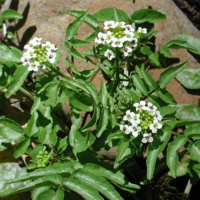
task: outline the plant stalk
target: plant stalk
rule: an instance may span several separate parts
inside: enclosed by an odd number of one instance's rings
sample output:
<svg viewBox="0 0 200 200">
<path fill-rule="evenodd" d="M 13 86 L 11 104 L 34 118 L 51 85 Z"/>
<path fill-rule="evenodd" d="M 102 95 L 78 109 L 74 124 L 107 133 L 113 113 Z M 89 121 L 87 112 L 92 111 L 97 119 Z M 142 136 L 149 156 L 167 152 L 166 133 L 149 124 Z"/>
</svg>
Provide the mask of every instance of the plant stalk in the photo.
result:
<svg viewBox="0 0 200 200">
<path fill-rule="evenodd" d="M 24 94 L 30 98 L 32 100 L 34 100 L 34 96 L 32 94 L 22 87 L 20 87 L 19 90 Z"/>
</svg>

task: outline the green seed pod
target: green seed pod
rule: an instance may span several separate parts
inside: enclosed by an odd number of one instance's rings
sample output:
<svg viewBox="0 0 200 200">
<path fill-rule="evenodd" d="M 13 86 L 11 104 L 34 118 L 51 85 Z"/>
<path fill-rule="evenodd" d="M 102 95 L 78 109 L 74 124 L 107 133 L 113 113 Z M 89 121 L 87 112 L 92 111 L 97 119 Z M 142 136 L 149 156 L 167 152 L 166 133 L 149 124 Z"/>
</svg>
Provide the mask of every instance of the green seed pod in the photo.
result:
<svg viewBox="0 0 200 200">
<path fill-rule="evenodd" d="M 35 156 L 38 158 L 43 159 L 43 157 L 44 156 L 40 155 Z"/>
</svg>

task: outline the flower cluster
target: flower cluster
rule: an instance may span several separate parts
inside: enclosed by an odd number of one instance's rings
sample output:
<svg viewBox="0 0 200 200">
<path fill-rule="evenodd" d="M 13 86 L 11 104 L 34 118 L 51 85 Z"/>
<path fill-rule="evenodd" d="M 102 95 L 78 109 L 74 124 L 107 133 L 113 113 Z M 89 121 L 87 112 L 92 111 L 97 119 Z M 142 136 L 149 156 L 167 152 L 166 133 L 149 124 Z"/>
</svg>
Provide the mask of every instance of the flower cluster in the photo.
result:
<svg viewBox="0 0 200 200">
<path fill-rule="evenodd" d="M 37 164 L 38 162 L 38 167 L 46 167 L 50 161 L 51 159 L 51 157 L 47 151 L 43 152 L 44 151 L 40 151 L 39 153 L 40 154 L 36 156 L 38 159 Z"/>
<path fill-rule="evenodd" d="M 58 48 L 56 48 L 54 44 L 51 44 L 48 40 L 46 43 L 42 44 L 41 42 L 42 38 L 35 37 L 28 44 L 24 46 L 25 51 L 22 56 L 21 61 L 22 62 L 24 66 L 28 64 L 29 65 L 28 70 L 31 71 L 38 71 L 39 68 L 45 69 L 47 64 L 50 63 L 54 63 L 56 58 L 56 52 Z"/>
<path fill-rule="evenodd" d="M 104 24 L 104 30 L 108 32 L 105 33 L 99 32 L 95 41 L 96 43 L 106 45 L 110 45 L 111 48 L 106 50 L 104 53 L 104 56 L 111 60 L 117 55 L 110 49 L 114 48 L 118 47 L 123 54 L 124 57 L 128 57 L 133 50 L 133 48 L 137 47 L 138 40 L 140 36 L 147 33 L 147 29 L 139 27 L 137 31 L 135 31 L 133 27 L 130 25 L 126 25 L 125 22 L 123 22 L 105 21 Z"/>
<path fill-rule="evenodd" d="M 156 134 L 158 129 L 162 129 L 162 125 L 160 122 L 162 119 L 162 117 L 156 106 L 149 102 L 147 104 L 145 101 L 141 101 L 138 103 L 134 103 L 135 111 L 136 112 L 132 112 L 129 110 L 126 111 L 126 115 L 123 117 L 123 121 L 127 121 L 127 124 L 120 125 L 120 130 L 126 134 L 130 134 L 130 133 L 135 137 L 136 137 L 140 134 L 142 134 L 143 138 L 142 139 L 142 143 L 152 142 L 153 140 L 153 134 Z"/>
</svg>

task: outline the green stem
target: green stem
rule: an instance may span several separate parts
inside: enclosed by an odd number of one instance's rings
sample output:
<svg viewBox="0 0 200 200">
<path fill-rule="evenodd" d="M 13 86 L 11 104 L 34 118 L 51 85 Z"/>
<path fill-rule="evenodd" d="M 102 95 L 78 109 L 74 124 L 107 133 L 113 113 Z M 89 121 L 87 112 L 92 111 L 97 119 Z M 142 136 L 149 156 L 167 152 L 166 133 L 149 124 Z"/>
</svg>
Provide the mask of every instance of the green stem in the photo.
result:
<svg viewBox="0 0 200 200">
<path fill-rule="evenodd" d="M 34 100 L 34 96 L 32 94 L 22 87 L 21 86 L 19 90 L 27 96 L 32 100 Z"/>
<path fill-rule="evenodd" d="M 188 186 L 186 186 L 182 200 L 184 200 L 188 199 L 190 191 L 192 187 L 192 185 L 189 179 L 187 185 Z"/>
</svg>

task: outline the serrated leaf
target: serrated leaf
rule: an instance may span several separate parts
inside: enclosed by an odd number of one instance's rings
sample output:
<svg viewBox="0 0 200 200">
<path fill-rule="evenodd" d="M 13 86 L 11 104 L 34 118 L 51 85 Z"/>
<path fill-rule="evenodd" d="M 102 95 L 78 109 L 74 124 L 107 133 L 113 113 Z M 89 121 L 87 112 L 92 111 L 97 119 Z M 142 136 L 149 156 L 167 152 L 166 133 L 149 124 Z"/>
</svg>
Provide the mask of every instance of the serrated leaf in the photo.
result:
<svg viewBox="0 0 200 200">
<path fill-rule="evenodd" d="M 38 195 L 37 200 L 42 200 L 46 199 L 51 200 L 63 200 L 64 198 L 64 191 L 62 190 L 57 190 L 55 193 L 55 191 L 51 189 L 47 189 L 49 190 L 46 190 L 42 192 Z"/>
<path fill-rule="evenodd" d="M 134 22 L 132 23 L 140 24 L 146 22 L 151 23 L 155 23 L 157 22 L 166 20 L 166 15 L 161 13 L 162 12 L 155 11 L 157 10 L 147 9 L 142 9 L 135 11 L 131 16 L 132 21 Z"/>
<path fill-rule="evenodd" d="M 8 10 L 4 10 L 1 14 L 2 20 L 19 19 L 23 19 L 23 15 L 20 14 L 14 10 L 10 9 L 6 9 Z"/>
<path fill-rule="evenodd" d="M 95 189 L 89 186 L 85 183 L 79 180 L 67 178 L 63 180 L 63 186 L 64 186 L 69 189 L 77 193 L 83 197 L 84 199 L 89 200 L 103 200 L 103 199 L 96 190 L 93 190 Z"/>
<path fill-rule="evenodd" d="M 166 87 L 172 78 L 176 77 L 177 75 L 178 74 L 187 66 L 188 62 L 185 62 L 175 67 L 171 67 L 166 70 L 165 71 L 161 73 L 158 83 L 160 87 L 161 89 L 162 87 L 162 89 Z"/>
<path fill-rule="evenodd" d="M 112 20 L 116 22 L 122 22 L 122 21 L 126 23 L 127 24 L 131 23 L 130 22 L 130 20 L 127 14 L 122 10 L 118 9 L 114 7 L 112 8 L 106 8 L 101 10 L 93 15 L 99 22 L 103 22 Z"/>
<path fill-rule="evenodd" d="M 173 142 L 172 141 L 168 147 L 167 152 L 167 164 L 170 170 L 171 174 L 173 178 L 176 178 L 176 175 L 178 163 L 178 158 L 177 151 L 187 142 L 187 138 L 183 135 L 179 135 Z"/>
<path fill-rule="evenodd" d="M 88 15 L 88 11 L 85 12 L 79 17 L 71 23 L 68 25 L 66 32 L 66 36 L 67 40 L 71 40 L 77 33 L 78 29 L 84 20 L 87 15 Z"/>
<path fill-rule="evenodd" d="M 106 197 L 110 200 L 122 200 L 122 197 L 117 193 L 115 189 L 109 182 L 102 178 L 98 176 L 87 172 L 81 169 L 74 171 L 73 175 L 75 178 L 80 180 L 84 182 L 94 188 L 98 191 L 100 192 Z"/>
</svg>

